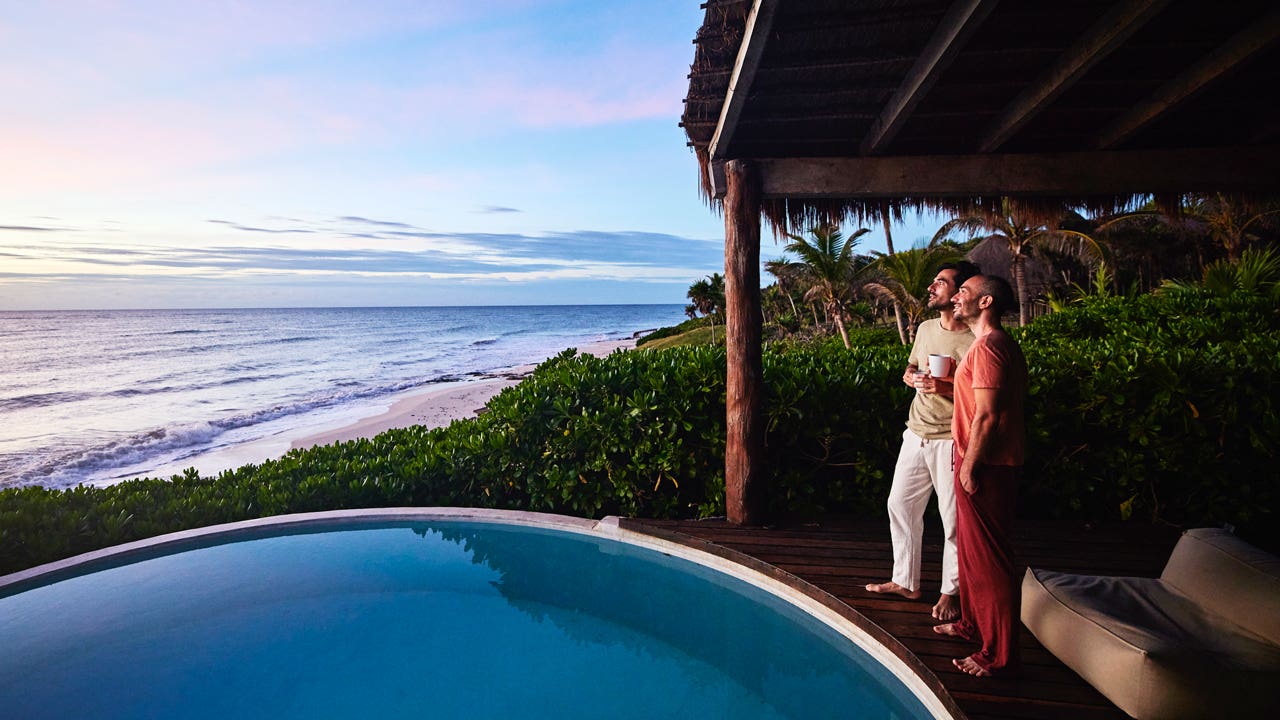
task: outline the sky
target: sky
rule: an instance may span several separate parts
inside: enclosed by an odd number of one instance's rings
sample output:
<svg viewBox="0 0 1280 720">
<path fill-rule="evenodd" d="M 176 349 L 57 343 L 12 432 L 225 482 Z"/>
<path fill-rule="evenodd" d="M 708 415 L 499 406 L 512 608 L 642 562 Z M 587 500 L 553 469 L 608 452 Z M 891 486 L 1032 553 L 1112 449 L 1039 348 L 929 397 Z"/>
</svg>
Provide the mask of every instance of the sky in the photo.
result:
<svg viewBox="0 0 1280 720">
<path fill-rule="evenodd" d="M 58 309 L 643 303 L 683 303 L 690 283 L 723 268 L 723 219 L 699 198 L 697 162 L 678 123 L 702 11 L 697 0 L 54 0 L 0 3 L 0 97 L 0 310 Z M 931 232 L 916 221 L 894 229 L 896 245 L 906 246 Z M 883 230 L 875 227 L 859 250 L 883 250 Z M 766 232 L 761 258 L 780 257 L 781 249 Z"/>
</svg>

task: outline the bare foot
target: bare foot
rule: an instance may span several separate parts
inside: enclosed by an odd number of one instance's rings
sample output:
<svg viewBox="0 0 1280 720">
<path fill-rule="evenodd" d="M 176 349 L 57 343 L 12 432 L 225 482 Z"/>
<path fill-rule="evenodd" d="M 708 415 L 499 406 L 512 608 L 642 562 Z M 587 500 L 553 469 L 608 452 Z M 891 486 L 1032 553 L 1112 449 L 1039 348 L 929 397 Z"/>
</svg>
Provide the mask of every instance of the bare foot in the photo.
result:
<svg viewBox="0 0 1280 720">
<path fill-rule="evenodd" d="M 976 677 L 991 677 L 992 673 L 988 670 L 977 663 L 971 656 L 961 659 L 953 659 L 953 665 L 957 668 L 966 673 Z"/>
<path fill-rule="evenodd" d="M 941 594 L 937 602 L 932 609 L 932 617 L 935 619 L 945 623 L 949 623 L 956 620 L 960 617 L 960 612 L 956 596 L 955 595 Z"/>
<path fill-rule="evenodd" d="M 947 623 L 943 624 L 937 625 L 932 628 L 935 633 L 946 636 L 963 638 L 965 637 L 958 629 L 955 623 Z"/>
<path fill-rule="evenodd" d="M 914 600 L 921 597 L 921 593 L 919 590 L 911 591 L 893 582 L 887 582 L 878 584 L 866 584 L 865 589 L 870 592 L 888 594 L 896 594 L 908 599 Z"/>
</svg>

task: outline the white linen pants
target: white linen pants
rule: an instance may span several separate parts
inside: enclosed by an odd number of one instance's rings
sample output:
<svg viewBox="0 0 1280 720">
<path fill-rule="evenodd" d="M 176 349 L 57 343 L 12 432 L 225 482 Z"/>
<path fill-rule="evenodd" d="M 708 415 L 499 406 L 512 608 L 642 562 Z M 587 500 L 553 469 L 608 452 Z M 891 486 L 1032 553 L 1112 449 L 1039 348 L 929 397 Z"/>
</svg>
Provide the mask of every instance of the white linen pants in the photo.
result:
<svg viewBox="0 0 1280 720">
<path fill-rule="evenodd" d="M 925 440 L 907 428 L 903 436 L 903 443 L 896 466 L 887 503 L 894 559 L 892 581 L 910 591 L 919 590 L 920 580 L 924 515 L 931 493 L 936 491 L 944 533 L 941 584 L 942 594 L 955 595 L 958 591 L 958 567 L 956 543 L 956 518 L 954 476 L 952 459 L 953 439 Z"/>
</svg>

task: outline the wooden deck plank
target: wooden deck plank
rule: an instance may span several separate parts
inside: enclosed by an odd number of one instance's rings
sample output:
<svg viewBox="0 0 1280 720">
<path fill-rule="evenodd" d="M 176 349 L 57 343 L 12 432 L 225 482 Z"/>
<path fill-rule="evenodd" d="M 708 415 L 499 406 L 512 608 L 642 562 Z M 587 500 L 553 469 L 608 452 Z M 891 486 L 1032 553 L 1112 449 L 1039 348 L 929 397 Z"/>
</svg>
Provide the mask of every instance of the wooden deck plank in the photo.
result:
<svg viewBox="0 0 1280 720">
<path fill-rule="evenodd" d="M 868 593 L 863 586 L 889 578 L 893 555 L 886 521 L 841 518 L 819 523 L 773 528 L 749 528 L 730 525 L 721 520 L 683 521 L 638 520 L 629 522 L 661 532 L 674 532 L 727 548 L 785 571 L 831 594 L 893 637 L 928 668 L 970 720 L 1121 720 L 1127 716 L 1048 652 L 1024 629 L 1020 641 L 1025 671 L 1015 680 L 977 679 L 956 670 L 949 661 L 973 650 L 967 642 L 934 634 L 930 611 L 940 580 L 941 530 L 937 523 L 927 524 L 922 574 L 924 597 L 916 601 Z M 1028 523 L 1016 530 L 1014 541 L 1019 577 L 1027 566 L 1087 574 L 1157 577 L 1180 533 L 1174 528 L 1139 524 L 1090 527 L 1061 523 Z"/>
</svg>

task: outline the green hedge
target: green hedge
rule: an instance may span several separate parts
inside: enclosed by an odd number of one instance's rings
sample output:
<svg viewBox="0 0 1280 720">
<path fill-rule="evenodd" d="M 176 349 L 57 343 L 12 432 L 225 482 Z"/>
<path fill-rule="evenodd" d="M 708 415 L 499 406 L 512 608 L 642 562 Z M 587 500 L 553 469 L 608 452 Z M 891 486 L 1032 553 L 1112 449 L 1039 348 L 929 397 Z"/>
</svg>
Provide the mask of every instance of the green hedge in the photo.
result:
<svg viewBox="0 0 1280 720">
<path fill-rule="evenodd" d="M 1248 532 L 1265 533 L 1273 521 L 1280 484 L 1276 483 L 1280 422 L 1280 330 L 1275 306 L 1263 297 L 1246 295 L 1218 298 L 1202 292 L 1183 292 L 1175 295 L 1088 299 L 1082 306 L 1042 318 L 1018 333 L 1031 371 L 1030 442 L 1024 507 L 1039 514 L 1061 517 L 1160 519 L 1182 525 L 1233 523 Z"/>
<path fill-rule="evenodd" d="M 725 353 L 722 347 L 692 346 L 591 357 L 565 353 L 542 364 L 528 379 L 493 398 L 485 414 L 441 429 L 403 428 L 368 439 L 291 452 L 279 459 L 204 478 L 195 473 L 60 491 L 32 487 L 0 491 L 0 573 L 127 541 L 187 528 L 283 513 L 360 507 L 445 505 L 531 509 L 580 515 L 705 516 L 723 513 Z M 1023 516 L 1102 520 L 1135 517 L 1190 525 L 1234 523 L 1245 535 L 1263 533 L 1274 524 L 1276 448 L 1280 443 L 1280 326 L 1274 306 L 1260 298 L 1181 293 L 1172 297 L 1094 298 L 1015 331 L 1030 362 L 1029 457 L 1021 498 Z M 765 351 L 767 449 L 772 475 L 771 506 L 778 513 L 844 512 L 881 514 L 911 393 L 899 380 L 907 352 L 890 332 L 869 331 L 850 352 L 837 341 L 814 344 L 776 344 Z"/>
</svg>

